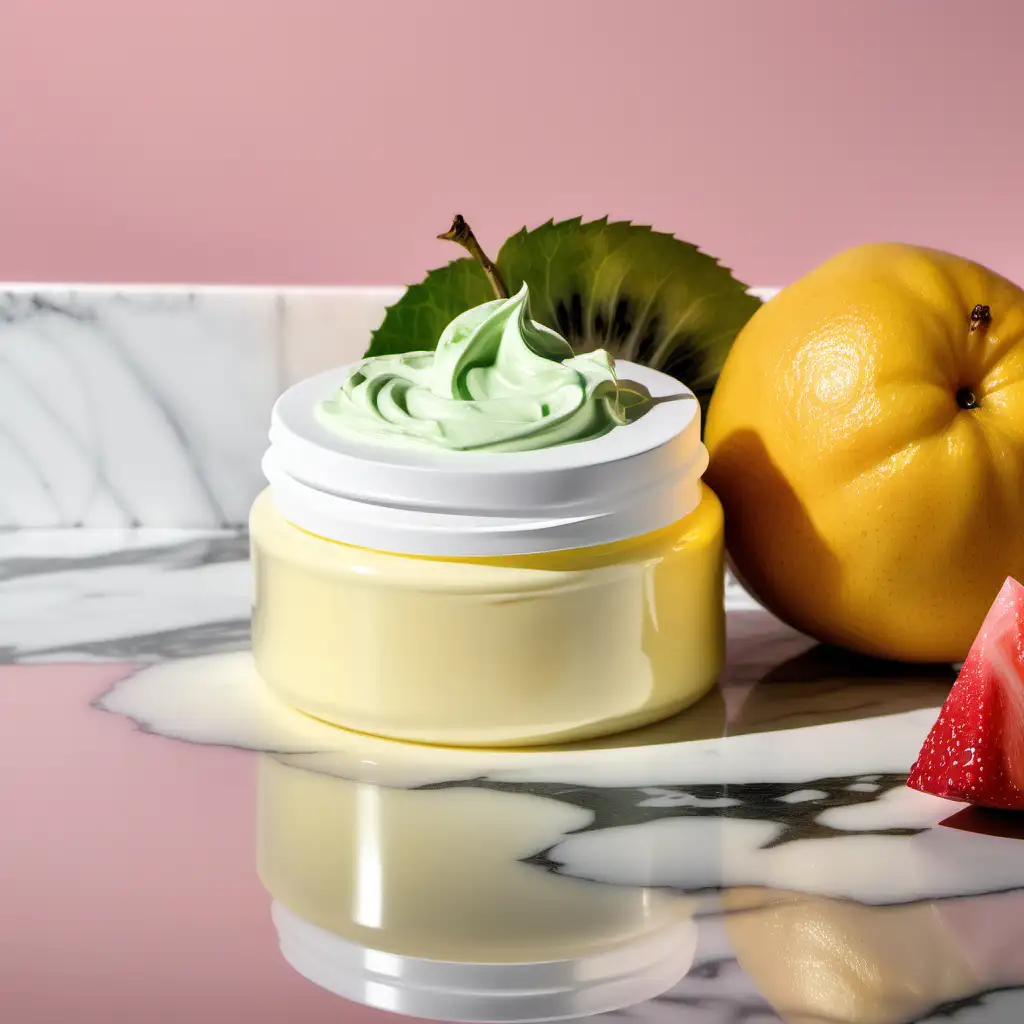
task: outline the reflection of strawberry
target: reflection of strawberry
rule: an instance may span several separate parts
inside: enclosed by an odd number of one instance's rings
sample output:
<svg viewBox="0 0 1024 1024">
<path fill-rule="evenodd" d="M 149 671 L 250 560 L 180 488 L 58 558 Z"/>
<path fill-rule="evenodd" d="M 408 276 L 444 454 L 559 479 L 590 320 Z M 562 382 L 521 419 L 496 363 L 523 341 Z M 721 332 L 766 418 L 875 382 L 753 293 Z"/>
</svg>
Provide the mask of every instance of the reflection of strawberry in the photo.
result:
<svg viewBox="0 0 1024 1024">
<path fill-rule="evenodd" d="M 1008 577 L 988 613 L 938 719 L 925 742 L 908 779 L 908 786 L 945 798 L 992 808 L 1024 810 L 1024 587 Z"/>
</svg>

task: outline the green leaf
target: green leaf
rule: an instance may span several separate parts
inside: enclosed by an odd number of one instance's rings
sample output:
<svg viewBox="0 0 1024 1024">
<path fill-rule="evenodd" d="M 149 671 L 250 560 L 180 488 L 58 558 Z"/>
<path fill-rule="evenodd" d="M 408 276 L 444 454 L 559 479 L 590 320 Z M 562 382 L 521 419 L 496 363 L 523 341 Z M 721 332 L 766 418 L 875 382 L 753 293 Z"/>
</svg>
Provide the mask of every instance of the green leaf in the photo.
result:
<svg viewBox="0 0 1024 1024">
<path fill-rule="evenodd" d="M 600 220 L 583 224 L 579 218 L 520 231 L 505 242 L 495 261 L 511 293 L 517 291 L 525 279 L 530 286 L 532 317 L 562 333 L 578 353 L 604 347 L 614 356 L 653 366 L 685 382 L 706 404 L 735 335 L 760 305 L 730 271 L 695 246 L 644 226 Z M 390 311 L 374 335 L 367 355 L 433 349 L 443 328 L 459 313 L 494 296 L 481 269 L 471 259 L 461 259 L 430 273 L 422 284 L 411 286 Z"/>
<path fill-rule="evenodd" d="M 410 286 L 399 300 L 389 308 L 382 324 L 373 334 L 366 356 L 373 356 L 434 349 L 443 330 L 457 315 L 496 296 L 479 265 L 472 258 L 462 258 L 430 272 L 422 283 Z"/>
</svg>

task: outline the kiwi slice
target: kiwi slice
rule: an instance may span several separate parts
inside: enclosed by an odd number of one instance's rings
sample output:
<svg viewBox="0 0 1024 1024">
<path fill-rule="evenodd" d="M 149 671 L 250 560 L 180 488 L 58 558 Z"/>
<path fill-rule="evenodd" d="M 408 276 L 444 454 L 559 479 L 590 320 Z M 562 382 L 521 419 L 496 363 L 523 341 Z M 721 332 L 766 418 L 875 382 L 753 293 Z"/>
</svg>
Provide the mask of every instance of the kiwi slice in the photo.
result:
<svg viewBox="0 0 1024 1024">
<path fill-rule="evenodd" d="M 645 226 L 605 219 L 584 223 L 578 218 L 519 231 L 503 244 L 493 265 L 484 254 L 464 221 L 458 216 L 450 232 L 442 236 L 460 242 L 474 255 L 430 272 L 422 283 L 409 287 L 374 333 L 367 356 L 432 349 L 445 326 L 460 313 L 499 294 L 518 291 L 524 281 L 529 285 L 531 317 L 561 333 L 578 353 L 604 347 L 615 357 L 634 361 L 668 373 L 689 386 L 706 406 L 733 339 L 760 304 L 728 270 L 695 246 Z"/>
</svg>

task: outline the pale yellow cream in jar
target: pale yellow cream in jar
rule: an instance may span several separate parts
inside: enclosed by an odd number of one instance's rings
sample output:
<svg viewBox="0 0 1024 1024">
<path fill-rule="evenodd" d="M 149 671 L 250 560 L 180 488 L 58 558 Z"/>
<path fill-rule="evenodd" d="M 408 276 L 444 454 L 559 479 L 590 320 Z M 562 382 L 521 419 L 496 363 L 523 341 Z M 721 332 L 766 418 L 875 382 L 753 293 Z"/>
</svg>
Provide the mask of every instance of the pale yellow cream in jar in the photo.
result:
<svg viewBox="0 0 1024 1024">
<path fill-rule="evenodd" d="M 280 515 L 268 490 L 252 510 L 251 530 L 257 594 L 253 628 L 253 648 L 259 673 L 286 703 L 322 719 L 362 731 L 420 742 L 474 746 L 539 744 L 591 737 L 646 724 L 677 712 L 706 694 L 720 672 L 724 650 L 722 510 L 716 497 L 705 486 L 697 509 L 675 524 L 644 536 L 590 548 L 486 558 L 436 558 L 388 553 L 326 540 L 293 526 Z"/>
<path fill-rule="evenodd" d="M 665 718 L 699 699 L 714 682 L 723 660 L 723 522 L 718 499 L 700 483 L 708 458 L 700 439 L 700 409 L 692 393 L 672 377 L 595 352 L 577 356 L 557 333 L 530 320 L 526 287 L 516 296 L 470 309 L 445 328 L 435 351 L 376 357 L 299 383 L 276 403 L 264 469 L 270 485 L 251 510 L 251 535 L 256 577 L 253 644 L 257 667 L 269 686 L 293 707 L 338 725 L 402 740 L 469 746 L 537 745 L 599 736 Z"/>
</svg>

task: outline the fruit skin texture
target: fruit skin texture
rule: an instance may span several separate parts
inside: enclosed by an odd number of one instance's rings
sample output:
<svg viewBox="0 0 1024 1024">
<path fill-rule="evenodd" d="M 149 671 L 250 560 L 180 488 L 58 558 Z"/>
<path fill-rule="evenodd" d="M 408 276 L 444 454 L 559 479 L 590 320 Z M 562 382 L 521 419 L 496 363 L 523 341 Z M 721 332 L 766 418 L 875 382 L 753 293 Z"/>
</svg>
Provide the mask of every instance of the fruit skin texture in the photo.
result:
<svg viewBox="0 0 1024 1024">
<path fill-rule="evenodd" d="M 831 259 L 762 306 L 738 335 L 710 403 L 705 438 L 711 457 L 707 479 L 725 505 L 727 546 L 740 578 L 783 620 L 818 639 L 899 661 L 962 661 L 994 595 L 1007 574 L 1024 577 L 1024 290 L 975 262 L 933 250 L 888 242 L 857 247 Z"/>
<path fill-rule="evenodd" d="M 910 773 L 907 785 L 944 798 L 996 809 L 1024 811 L 1024 586 L 1008 578 L 991 608 L 963 666 L 957 680 Z"/>
</svg>

